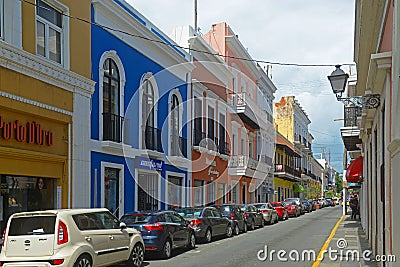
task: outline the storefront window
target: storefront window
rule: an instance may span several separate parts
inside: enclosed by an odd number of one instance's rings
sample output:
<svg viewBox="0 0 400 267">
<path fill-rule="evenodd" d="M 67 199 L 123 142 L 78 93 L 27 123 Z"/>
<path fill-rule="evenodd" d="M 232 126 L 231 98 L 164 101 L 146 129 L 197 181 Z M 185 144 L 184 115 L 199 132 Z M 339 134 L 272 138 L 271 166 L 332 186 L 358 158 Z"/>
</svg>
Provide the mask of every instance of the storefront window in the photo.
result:
<svg viewBox="0 0 400 267">
<path fill-rule="evenodd" d="M 138 181 L 138 211 L 151 211 L 159 209 L 159 203 L 158 201 L 159 197 L 158 193 L 159 185 L 159 178 L 158 174 L 154 173 L 155 174 L 149 173 L 140 173 Z"/>
<path fill-rule="evenodd" d="M 115 214 L 118 208 L 119 193 L 119 171 L 121 170 L 114 168 L 105 168 L 104 175 L 105 183 L 105 207 L 109 209 L 111 213 Z"/>
<path fill-rule="evenodd" d="M 195 206 L 202 206 L 204 202 L 204 189 L 203 184 L 204 186 L 204 181 L 200 180 L 194 180 L 194 202 Z"/>
<path fill-rule="evenodd" d="M 6 175 L 1 175 L 1 186 L 0 205 L 1 211 L 0 216 L 0 220 L 5 223 L 7 221 L 8 217 L 17 212 L 31 211 L 53 209 L 55 208 L 55 189 L 56 183 L 54 179 L 43 178 L 39 177 L 26 177 Z"/>
<path fill-rule="evenodd" d="M 182 207 L 182 177 L 168 176 L 168 205 L 169 209 L 175 207 Z"/>
</svg>

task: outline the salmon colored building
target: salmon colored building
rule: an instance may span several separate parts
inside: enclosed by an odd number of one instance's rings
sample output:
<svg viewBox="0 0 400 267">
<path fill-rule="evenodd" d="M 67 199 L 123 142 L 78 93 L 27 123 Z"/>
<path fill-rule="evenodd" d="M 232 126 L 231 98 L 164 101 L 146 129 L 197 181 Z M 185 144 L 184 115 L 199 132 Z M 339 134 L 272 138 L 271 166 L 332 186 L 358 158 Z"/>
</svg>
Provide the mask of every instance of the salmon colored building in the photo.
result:
<svg viewBox="0 0 400 267">
<path fill-rule="evenodd" d="M 229 120 L 232 124 L 231 135 L 231 155 L 228 166 L 228 172 L 230 177 L 231 201 L 237 203 L 246 203 L 263 202 L 272 200 L 274 192 L 273 181 L 273 159 L 274 153 L 275 131 L 273 124 L 273 101 L 276 88 L 266 73 L 252 58 L 227 23 L 213 24 L 211 30 L 202 36 L 205 41 L 218 53 L 222 55 L 233 75 L 232 86 L 227 95 L 227 102 L 229 107 Z"/>
</svg>

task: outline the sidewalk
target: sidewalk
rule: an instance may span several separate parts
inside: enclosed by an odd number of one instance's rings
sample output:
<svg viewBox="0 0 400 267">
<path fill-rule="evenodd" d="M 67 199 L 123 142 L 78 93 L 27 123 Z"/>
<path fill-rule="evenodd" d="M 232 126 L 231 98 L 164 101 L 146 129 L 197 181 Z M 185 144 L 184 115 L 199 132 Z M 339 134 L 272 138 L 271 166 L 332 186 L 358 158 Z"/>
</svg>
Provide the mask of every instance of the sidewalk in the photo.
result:
<svg viewBox="0 0 400 267">
<path fill-rule="evenodd" d="M 355 220 L 351 219 L 350 215 L 346 215 L 340 224 L 333 238 L 328 247 L 328 251 L 331 248 L 333 256 L 329 256 L 329 252 L 325 253 L 323 260 L 319 266 L 322 267 L 334 267 L 367 266 L 374 267 L 378 265 L 373 261 L 374 257 L 369 246 L 366 236 L 361 226 L 359 219 Z M 368 258 L 372 259 L 368 262 Z M 363 256 L 364 253 L 366 260 Z"/>
</svg>

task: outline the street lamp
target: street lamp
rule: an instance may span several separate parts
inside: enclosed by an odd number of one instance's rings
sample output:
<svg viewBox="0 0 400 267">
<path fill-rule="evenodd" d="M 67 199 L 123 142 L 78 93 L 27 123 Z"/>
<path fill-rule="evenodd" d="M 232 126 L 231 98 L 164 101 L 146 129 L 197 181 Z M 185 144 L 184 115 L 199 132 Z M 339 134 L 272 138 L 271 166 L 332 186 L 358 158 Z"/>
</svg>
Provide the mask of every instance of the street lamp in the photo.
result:
<svg viewBox="0 0 400 267">
<path fill-rule="evenodd" d="M 364 96 L 342 97 L 342 95 L 345 90 L 347 82 L 349 75 L 340 69 L 341 65 L 335 65 L 336 69 L 332 72 L 330 76 L 328 76 L 329 81 L 330 81 L 333 92 L 336 96 L 337 100 L 347 105 L 349 104 L 366 109 L 375 109 L 379 107 L 380 103 L 380 94 L 368 94 Z"/>
</svg>

